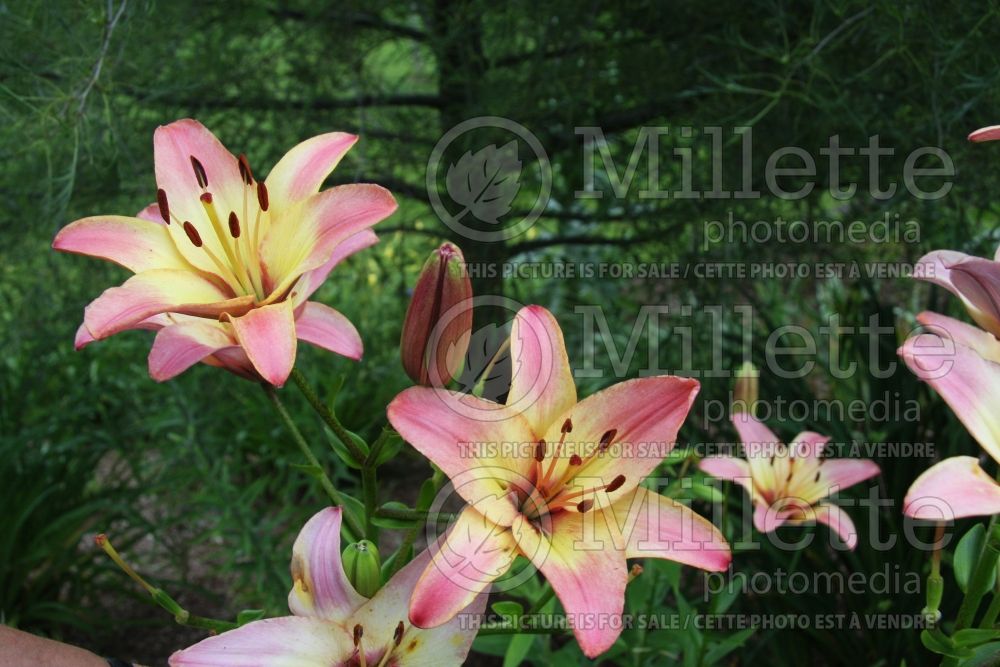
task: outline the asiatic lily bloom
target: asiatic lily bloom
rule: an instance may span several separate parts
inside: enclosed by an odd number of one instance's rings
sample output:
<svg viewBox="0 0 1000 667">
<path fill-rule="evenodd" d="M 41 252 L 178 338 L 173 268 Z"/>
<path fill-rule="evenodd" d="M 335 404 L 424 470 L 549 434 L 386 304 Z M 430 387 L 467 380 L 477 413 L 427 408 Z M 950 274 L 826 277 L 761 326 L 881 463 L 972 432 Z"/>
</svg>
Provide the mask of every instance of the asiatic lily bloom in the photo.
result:
<svg viewBox="0 0 1000 667">
<path fill-rule="evenodd" d="M 1000 462 L 1000 419 L 994 402 L 1000 391 L 1000 342 L 992 334 L 950 317 L 930 312 L 923 312 L 916 317 L 927 331 L 907 339 L 898 352 L 913 373 L 930 384 L 951 408 L 972 436 L 994 460 Z M 913 518 L 940 521 L 973 516 L 989 516 L 1000 512 L 1000 485 L 980 467 L 978 459 L 970 456 L 956 456 L 939 462 L 920 475 L 911 486 L 904 500 L 904 514 Z"/>
<path fill-rule="evenodd" d="M 293 615 L 256 621 L 207 639 L 173 654 L 168 661 L 171 667 L 328 667 L 336 666 L 369 667 L 447 667 L 461 665 L 469 651 L 486 604 L 486 595 L 477 595 L 463 611 L 463 615 L 438 628 L 427 630 L 412 626 L 407 617 L 408 604 L 413 588 L 431 557 L 426 550 L 404 567 L 370 599 L 357 593 L 346 577 L 341 559 L 340 543 L 341 509 L 333 507 L 320 511 L 305 524 L 294 543 L 291 567 L 293 587 L 287 600 Z"/>
<path fill-rule="evenodd" d="M 159 381 L 170 379 L 200 361 L 279 386 L 285 382 L 294 364 L 298 339 L 356 360 L 362 355 L 362 342 L 354 326 L 339 311 L 309 299 L 340 260 L 378 241 L 370 228 L 396 210 L 396 201 L 384 187 L 368 184 L 341 185 L 319 192 L 323 182 L 357 140 L 357 136 L 336 132 L 316 136 L 295 146 L 272 168 L 265 181 L 257 180 L 245 156 L 234 157 L 202 124 L 188 118 L 158 128 L 153 135 L 157 200 L 134 217 L 107 215 L 79 219 L 61 230 L 53 242 L 54 249 L 113 261 L 136 274 L 117 287 L 110 288 L 88 305 L 75 341 L 78 348 L 128 329 L 158 330 L 149 358 L 150 376 Z"/>
<path fill-rule="evenodd" d="M 516 313 L 510 336 L 512 381 L 505 405 L 440 388 L 412 387 L 399 394 L 388 407 L 389 420 L 399 433 L 450 477 L 456 493 L 468 503 L 434 553 L 433 559 L 415 586 L 408 617 L 417 627 L 432 628 L 447 622 L 509 569 L 514 558 L 522 554 L 547 578 L 561 602 L 584 654 L 594 657 L 608 649 L 621 633 L 621 624 L 613 621 L 623 610 L 629 558 L 663 558 L 713 571 L 726 570 L 732 558 L 721 532 L 686 506 L 640 486 L 675 444 L 678 431 L 700 387 L 695 380 L 669 376 L 647 377 L 618 383 L 579 402 L 560 328 L 551 313 L 538 306 L 528 306 Z"/>
<path fill-rule="evenodd" d="M 850 549 L 855 549 L 858 539 L 854 524 L 849 515 L 838 506 L 824 500 L 840 489 L 855 485 L 881 473 L 878 465 L 868 459 L 836 459 L 823 457 L 823 451 L 830 437 L 813 432 L 802 432 L 787 446 L 763 423 L 748 413 L 740 412 L 731 416 L 746 454 L 746 459 L 729 456 L 712 456 L 701 459 L 700 468 L 712 476 L 737 482 L 749 493 L 754 506 L 753 522 L 758 531 L 768 533 L 783 525 L 798 525 L 816 522 L 825 524 L 838 534 Z"/>
</svg>

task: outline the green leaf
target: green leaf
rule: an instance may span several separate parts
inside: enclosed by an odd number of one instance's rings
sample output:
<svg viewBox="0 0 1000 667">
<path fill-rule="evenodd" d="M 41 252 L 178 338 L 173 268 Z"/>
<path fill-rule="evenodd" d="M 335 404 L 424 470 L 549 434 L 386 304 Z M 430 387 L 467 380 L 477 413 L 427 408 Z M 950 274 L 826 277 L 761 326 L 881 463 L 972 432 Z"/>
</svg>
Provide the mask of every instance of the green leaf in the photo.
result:
<svg viewBox="0 0 1000 667">
<path fill-rule="evenodd" d="M 1000 630 L 986 629 L 973 629 L 958 630 L 952 637 L 953 642 L 959 646 L 976 646 L 992 640 L 1000 639 Z"/>
<path fill-rule="evenodd" d="M 700 499 L 715 503 L 722 502 L 725 496 L 721 491 L 713 486 L 694 481 L 691 486 L 690 491 L 694 497 Z"/>
<path fill-rule="evenodd" d="M 335 434 L 328 428 L 323 428 L 326 434 L 331 447 L 344 464 L 353 469 L 361 469 L 362 465 L 355 461 L 353 457 L 347 448 Z M 348 431 L 348 434 L 366 456 L 369 450 L 367 443 L 358 435 Z"/>
<path fill-rule="evenodd" d="M 490 606 L 492 610 L 499 615 L 504 616 L 517 617 L 523 615 L 524 609 L 522 605 L 515 601 L 497 601 Z"/>
<path fill-rule="evenodd" d="M 938 628 L 934 630 L 923 630 L 921 633 L 921 641 L 926 648 L 935 653 L 951 657 L 962 658 L 972 656 L 972 651 L 966 648 L 959 647 L 948 637 L 943 634 Z"/>
<path fill-rule="evenodd" d="M 963 593 L 967 592 L 967 587 L 970 580 L 978 558 L 981 552 L 986 531 L 983 524 L 976 524 L 963 536 L 956 547 L 953 558 L 953 564 L 954 574 L 959 587 Z M 991 575 L 991 579 L 987 588 L 992 589 L 996 581 L 996 570 L 994 569 Z"/>
<path fill-rule="evenodd" d="M 236 621 L 238 626 L 241 626 L 251 622 L 259 620 L 263 618 L 265 614 L 265 610 L 261 609 L 246 609 L 248 610 L 243 610 L 238 613 Z"/>
<path fill-rule="evenodd" d="M 424 481 L 420 489 L 420 490 L 417 502 L 417 508 L 426 509 L 430 507 L 437 492 L 435 480 L 432 476 Z"/>
<path fill-rule="evenodd" d="M 375 466 L 381 466 L 397 456 L 403 444 L 403 439 L 399 434 L 394 431 L 385 436 L 385 440 L 382 445 L 375 462 Z"/>
<path fill-rule="evenodd" d="M 503 667 L 516 667 L 523 664 L 525 658 L 531 650 L 536 637 L 530 634 L 517 634 L 512 637 L 506 651 L 504 656 Z"/>
<path fill-rule="evenodd" d="M 323 476 L 323 471 L 320 467 L 310 464 L 305 464 L 291 463 L 292 468 L 313 478 L 318 479 Z"/>
<path fill-rule="evenodd" d="M 731 635 L 727 637 L 723 640 L 715 644 L 706 652 L 705 657 L 704 664 L 713 664 L 719 661 L 734 650 L 742 646 L 755 632 L 755 628 L 748 628 Z"/>
<path fill-rule="evenodd" d="M 962 667 L 996 667 L 998 655 L 1000 655 L 1000 642 L 993 642 L 978 647 L 974 651 L 972 656 L 962 663 Z"/>
</svg>

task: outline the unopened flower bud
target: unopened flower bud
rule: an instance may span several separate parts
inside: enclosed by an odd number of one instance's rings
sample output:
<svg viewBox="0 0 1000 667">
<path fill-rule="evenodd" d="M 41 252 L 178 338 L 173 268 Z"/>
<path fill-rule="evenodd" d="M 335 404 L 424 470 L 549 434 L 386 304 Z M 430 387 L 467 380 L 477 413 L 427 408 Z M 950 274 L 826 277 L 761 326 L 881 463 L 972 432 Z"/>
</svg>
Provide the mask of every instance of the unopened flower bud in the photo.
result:
<svg viewBox="0 0 1000 667">
<path fill-rule="evenodd" d="M 733 400 L 732 409 L 733 413 L 745 412 L 753 416 L 759 396 L 759 372 L 751 362 L 744 362 L 735 372 L 735 381 L 733 391 Z"/>
<path fill-rule="evenodd" d="M 427 386 L 445 386 L 459 371 L 468 347 L 472 325 L 472 286 L 464 265 L 464 258 L 458 247 L 450 243 L 444 243 L 430 255 L 423 268 L 413 292 L 404 322 L 401 341 L 401 353 L 404 370 L 415 383 Z"/>
<path fill-rule="evenodd" d="M 381 588 L 381 562 L 377 548 L 371 541 L 363 540 L 347 547 L 343 554 L 342 559 L 345 574 L 358 593 L 366 597 L 371 597 Z"/>
</svg>

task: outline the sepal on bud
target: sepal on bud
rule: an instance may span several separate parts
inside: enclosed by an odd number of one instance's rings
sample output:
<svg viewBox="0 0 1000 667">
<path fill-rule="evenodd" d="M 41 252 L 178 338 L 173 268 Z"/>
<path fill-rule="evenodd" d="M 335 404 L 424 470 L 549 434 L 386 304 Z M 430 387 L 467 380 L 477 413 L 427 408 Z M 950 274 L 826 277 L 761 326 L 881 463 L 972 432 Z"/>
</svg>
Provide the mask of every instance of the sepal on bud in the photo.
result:
<svg viewBox="0 0 1000 667">
<path fill-rule="evenodd" d="M 401 353 L 404 370 L 416 384 L 443 387 L 458 373 L 468 348 L 472 325 L 472 288 L 461 250 L 452 243 L 444 243 L 432 253 L 425 263 L 417 282 L 405 318 L 401 340 Z"/>
<path fill-rule="evenodd" d="M 357 592 L 363 596 L 370 598 L 381 588 L 381 561 L 376 545 L 366 539 L 347 546 L 342 556 L 343 565 L 346 576 Z"/>
</svg>

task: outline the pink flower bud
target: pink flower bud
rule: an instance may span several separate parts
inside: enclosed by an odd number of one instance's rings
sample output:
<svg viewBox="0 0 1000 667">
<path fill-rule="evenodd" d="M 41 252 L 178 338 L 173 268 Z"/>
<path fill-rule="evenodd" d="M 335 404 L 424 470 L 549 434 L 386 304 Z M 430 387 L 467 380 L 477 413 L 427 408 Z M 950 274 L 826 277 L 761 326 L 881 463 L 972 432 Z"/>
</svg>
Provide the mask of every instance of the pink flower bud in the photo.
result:
<svg viewBox="0 0 1000 667">
<path fill-rule="evenodd" d="M 414 289 L 404 322 L 401 341 L 401 353 L 404 370 L 415 383 L 427 386 L 445 386 L 459 371 L 468 347 L 472 325 L 472 291 L 471 282 L 465 268 L 464 258 L 458 247 L 450 243 L 444 243 L 430 255 L 423 268 Z"/>
</svg>

